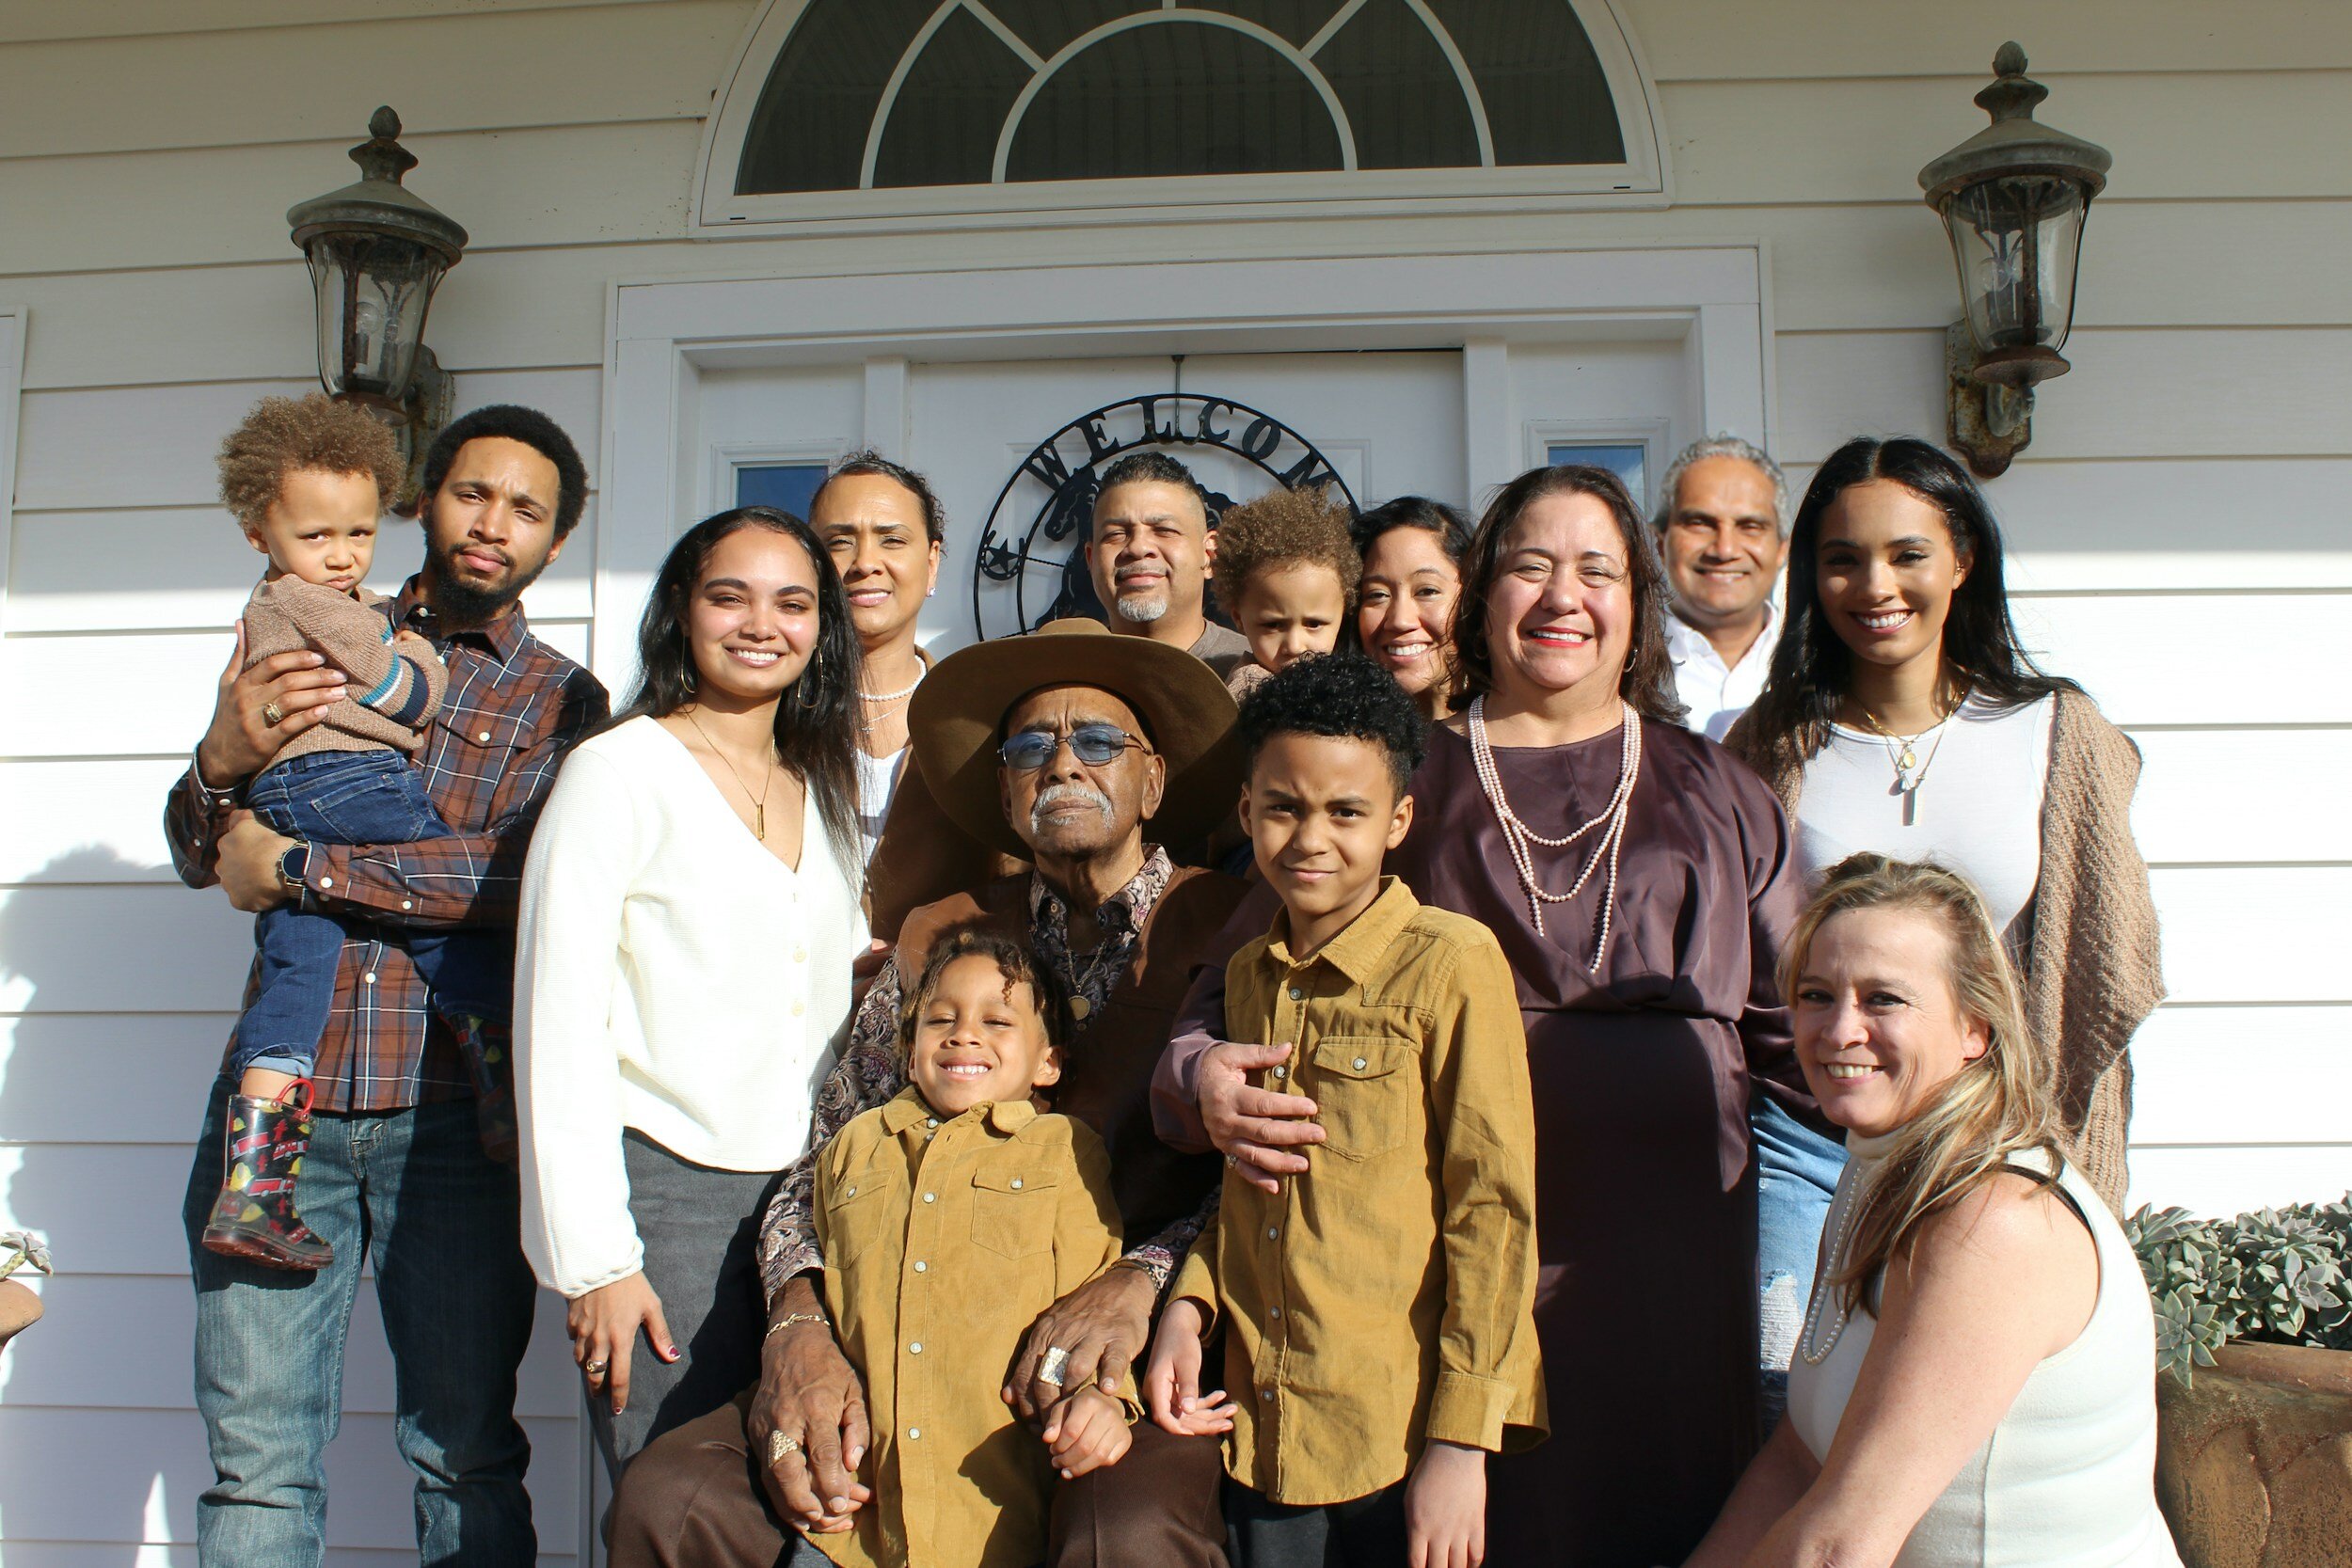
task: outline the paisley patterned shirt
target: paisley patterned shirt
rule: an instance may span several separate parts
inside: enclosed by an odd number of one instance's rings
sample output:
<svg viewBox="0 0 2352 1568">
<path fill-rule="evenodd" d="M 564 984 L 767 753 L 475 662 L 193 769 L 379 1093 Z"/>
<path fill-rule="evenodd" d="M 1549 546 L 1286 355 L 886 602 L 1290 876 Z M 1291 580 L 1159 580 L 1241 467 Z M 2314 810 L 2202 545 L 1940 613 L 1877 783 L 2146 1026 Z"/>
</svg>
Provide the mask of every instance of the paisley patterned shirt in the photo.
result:
<svg viewBox="0 0 2352 1568">
<path fill-rule="evenodd" d="M 907 1085 L 898 1030 L 905 981 L 894 958 L 884 963 L 856 1013 L 845 1048 L 814 1101 L 809 1150 L 787 1171 L 762 1219 L 757 1254 L 764 1290 L 771 1304 L 790 1278 L 823 1267 L 813 1218 L 813 1187 L 818 1154 L 839 1131 L 863 1112 L 888 1102 Z M 1086 1017 L 1073 1020 L 1068 1050 L 1085 1050 L 1089 1018 L 1100 1016 L 1114 990 L 1126 974 L 1144 927 L 1168 886 L 1175 869 L 1163 848 L 1150 846 L 1140 870 L 1095 912 L 1103 941 L 1089 952 L 1071 952 L 1067 901 L 1033 872 L 1028 890 L 1031 943 L 1037 955 L 1085 1004 Z M 1123 1260 L 1144 1271 L 1163 1290 L 1216 1204 L 1214 1194 L 1200 1212 L 1128 1248 Z"/>
</svg>

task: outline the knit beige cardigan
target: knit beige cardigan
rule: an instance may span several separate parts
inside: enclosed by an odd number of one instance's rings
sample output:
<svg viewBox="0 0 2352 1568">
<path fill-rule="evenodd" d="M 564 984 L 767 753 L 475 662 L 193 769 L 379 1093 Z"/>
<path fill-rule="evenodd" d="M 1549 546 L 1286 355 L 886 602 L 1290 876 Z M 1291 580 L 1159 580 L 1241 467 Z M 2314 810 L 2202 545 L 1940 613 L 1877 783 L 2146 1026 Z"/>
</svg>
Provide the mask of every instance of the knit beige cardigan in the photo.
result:
<svg viewBox="0 0 2352 1568">
<path fill-rule="evenodd" d="M 2061 689 L 2057 695 L 2042 831 L 2040 876 L 2027 913 L 2023 958 L 2026 1021 L 2035 1037 L 2056 1051 L 2060 1107 L 2073 1160 L 2111 1208 L 2122 1214 L 2126 1184 L 2126 1130 L 2131 1101 L 2130 1037 L 2163 998 L 2158 926 L 2146 866 L 2131 832 L 2130 807 L 2141 762 L 2137 749 L 2084 694 Z M 1798 817 L 1804 764 L 1794 760 L 1766 775 L 1792 822 Z"/>
</svg>

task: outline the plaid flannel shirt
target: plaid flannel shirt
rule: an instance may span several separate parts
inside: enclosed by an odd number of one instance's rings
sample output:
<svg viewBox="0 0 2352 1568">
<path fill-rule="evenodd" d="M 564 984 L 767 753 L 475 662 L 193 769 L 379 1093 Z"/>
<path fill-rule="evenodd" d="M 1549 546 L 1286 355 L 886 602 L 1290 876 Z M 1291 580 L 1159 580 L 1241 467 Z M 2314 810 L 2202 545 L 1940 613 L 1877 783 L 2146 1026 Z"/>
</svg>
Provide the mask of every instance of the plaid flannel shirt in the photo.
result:
<svg viewBox="0 0 2352 1568">
<path fill-rule="evenodd" d="M 449 669 L 447 694 L 417 757 L 434 803 L 456 836 L 378 846 L 311 845 L 307 859 L 302 907 L 342 918 L 349 928 L 313 1072 L 317 1107 L 338 1113 L 380 1113 L 473 1095 L 461 1053 L 436 1014 L 404 944 L 401 928 L 495 927 L 511 934 L 516 922 L 523 863 L 537 814 L 565 751 L 610 714 L 607 693 L 595 676 L 532 636 L 519 606 L 487 627 L 440 637 L 412 578 L 389 606 L 393 624 L 426 635 Z M 239 800 L 236 792 L 208 788 L 193 764 L 169 791 L 165 825 L 177 874 L 199 889 L 216 882 L 217 841 Z M 258 975 L 258 958 L 245 993 L 249 1004 Z"/>
</svg>

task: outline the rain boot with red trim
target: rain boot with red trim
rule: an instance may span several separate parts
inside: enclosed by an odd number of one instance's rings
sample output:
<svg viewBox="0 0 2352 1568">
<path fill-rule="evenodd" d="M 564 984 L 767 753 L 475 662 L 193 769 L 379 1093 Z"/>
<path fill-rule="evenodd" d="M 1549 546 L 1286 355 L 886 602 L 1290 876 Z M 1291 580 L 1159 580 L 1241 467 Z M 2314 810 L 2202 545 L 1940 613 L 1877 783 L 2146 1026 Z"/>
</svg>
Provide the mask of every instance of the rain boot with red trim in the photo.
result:
<svg viewBox="0 0 2352 1568">
<path fill-rule="evenodd" d="M 295 1186 L 312 1132 L 310 1082 L 307 1078 L 289 1085 L 274 1101 L 230 1093 L 226 1138 L 226 1176 L 201 1240 L 207 1250 L 290 1271 L 315 1271 L 333 1263 L 334 1250 L 305 1225 L 295 1208 Z"/>
</svg>

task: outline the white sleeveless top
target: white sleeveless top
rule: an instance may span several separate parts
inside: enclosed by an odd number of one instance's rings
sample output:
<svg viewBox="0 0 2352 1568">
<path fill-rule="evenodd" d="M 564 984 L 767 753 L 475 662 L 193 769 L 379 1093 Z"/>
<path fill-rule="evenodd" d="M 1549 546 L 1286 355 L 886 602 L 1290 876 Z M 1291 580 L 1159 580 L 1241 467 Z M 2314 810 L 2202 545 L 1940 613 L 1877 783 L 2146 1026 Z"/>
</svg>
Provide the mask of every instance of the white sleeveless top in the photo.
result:
<svg viewBox="0 0 2352 1568">
<path fill-rule="evenodd" d="M 1894 1568 L 2179 1568 L 2179 1557 L 2153 1493 L 2157 1437 L 2153 1312 L 2131 1245 L 2105 1204 L 2071 1164 L 2061 1163 L 2058 1180 L 2094 1238 L 2101 1278 L 2094 1308 L 2078 1338 L 2036 1367 L 1992 1436 L 1968 1461 L 1915 1528 Z M 1849 1134 L 1847 1164 L 1830 1217 L 1831 1252 L 1820 1271 L 1815 1305 L 1789 1374 L 1788 1418 L 1815 1458 L 1826 1455 L 1874 1337 L 1877 1319 L 1860 1312 L 1841 1325 L 1832 1278 L 1840 1270 L 1849 1217 L 1893 1140 Z M 1872 1280 L 1873 1304 L 1883 1281 Z"/>
</svg>

